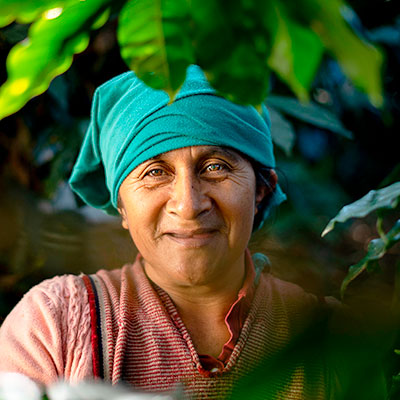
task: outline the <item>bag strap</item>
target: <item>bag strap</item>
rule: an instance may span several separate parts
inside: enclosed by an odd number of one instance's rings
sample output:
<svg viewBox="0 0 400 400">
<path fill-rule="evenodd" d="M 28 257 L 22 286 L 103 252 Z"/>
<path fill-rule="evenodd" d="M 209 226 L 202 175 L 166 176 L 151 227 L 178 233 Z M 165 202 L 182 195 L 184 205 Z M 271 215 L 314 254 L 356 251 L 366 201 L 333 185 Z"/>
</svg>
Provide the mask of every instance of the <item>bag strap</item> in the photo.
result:
<svg viewBox="0 0 400 400">
<path fill-rule="evenodd" d="M 100 314 L 98 293 L 96 287 L 92 278 L 88 275 L 81 275 L 87 291 L 89 304 L 90 308 L 91 328 L 92 361 L 93 363 L 93 372 L 94 378 L 100 379 L 104 379 L 104 374 L 103 353 L 102 342 Z"/>
</svg>

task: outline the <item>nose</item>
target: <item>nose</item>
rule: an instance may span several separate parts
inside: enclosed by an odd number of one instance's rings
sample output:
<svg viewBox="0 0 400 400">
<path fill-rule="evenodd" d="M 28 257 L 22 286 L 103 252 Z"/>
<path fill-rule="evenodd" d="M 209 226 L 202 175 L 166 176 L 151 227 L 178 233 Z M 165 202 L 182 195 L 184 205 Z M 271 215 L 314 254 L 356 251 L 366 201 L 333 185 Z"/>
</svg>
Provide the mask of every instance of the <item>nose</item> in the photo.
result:
<svg viewBox="0 0 400 400">
<path fill-rule="evenodd" d="M 184 172 L 176 175 L 171 190 L 170 196 L 166 208 L 167 212 L 186 220 L 191 220 L 195 219 L 202 214 L 210 210 L 212 206 L 212 199 L 207 195 L 205 183 L 202 182 L 194 173 L 187 171 Z"/>
</svg>

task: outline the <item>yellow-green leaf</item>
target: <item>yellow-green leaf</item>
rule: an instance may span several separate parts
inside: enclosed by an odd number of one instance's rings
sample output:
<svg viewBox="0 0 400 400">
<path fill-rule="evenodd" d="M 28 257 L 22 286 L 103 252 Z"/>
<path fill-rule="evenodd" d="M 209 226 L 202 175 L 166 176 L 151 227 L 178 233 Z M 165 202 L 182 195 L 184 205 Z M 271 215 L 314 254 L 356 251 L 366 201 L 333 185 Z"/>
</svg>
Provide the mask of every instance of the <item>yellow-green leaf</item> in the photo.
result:
<svg viewBox="0 0 400 400">
<path fill-rule="evenodd" d="M 14 21 L 25 24 L 33 22 L 37 18 L 44 12 L 54 9 L 63 8 L 67 2 L 76 2 L 76 0 L 38 0 L 34 1 L 30 0 L 0 0 L 0 28 L 7 25 Z"/>
<path fill-rule="evenodd" d="M 41 17 L 32 24 L 28 34 L 28 38 L 14 46 L 10 52 L 7 61 L 8 79 L 0 89 L 0 119 L 15 112 L 25 105 L 31 98 L 45 92 L 53 78 L 65 72 L 71 65 L 74 54 L 81 52 L 86 48 L 89 42 L 89 33 L 92 26 L 106 10 L 108 5 L 107 0 L 85 0 L 87 1 L 71 2 L 68 7 L 48 10 L 42 13 Z"/>
</svg>

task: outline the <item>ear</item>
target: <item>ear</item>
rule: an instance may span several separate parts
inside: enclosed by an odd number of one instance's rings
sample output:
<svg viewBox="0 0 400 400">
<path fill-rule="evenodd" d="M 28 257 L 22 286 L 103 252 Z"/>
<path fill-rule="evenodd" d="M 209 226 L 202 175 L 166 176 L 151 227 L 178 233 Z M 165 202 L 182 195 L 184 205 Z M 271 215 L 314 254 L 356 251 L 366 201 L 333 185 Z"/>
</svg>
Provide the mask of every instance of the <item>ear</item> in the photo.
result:
<svg viewBox="0 0 400 400">
<path fill-rule="evenodd" d="M 117 209 L 121 217 L 121 224 L 124 229 L 129 230 L 128 220 L 125 209 L 120 198 L 118 200 L 118 205 Z"/>
<path fill-rule="evenodd" d="M 255 203 L 256 207 L 255 210 L 255 214 L 257 214 L 258 210 L 258 206 L 264 198 L 267 195 L 271 192 L 274 191 L 277 184 L 278 178 L 276 173 L 275 170 L 271 169 L 268 181 L 269 182 L 269 186 L 265 185 L 263 185 L 257 188 Z"/>
</svg>

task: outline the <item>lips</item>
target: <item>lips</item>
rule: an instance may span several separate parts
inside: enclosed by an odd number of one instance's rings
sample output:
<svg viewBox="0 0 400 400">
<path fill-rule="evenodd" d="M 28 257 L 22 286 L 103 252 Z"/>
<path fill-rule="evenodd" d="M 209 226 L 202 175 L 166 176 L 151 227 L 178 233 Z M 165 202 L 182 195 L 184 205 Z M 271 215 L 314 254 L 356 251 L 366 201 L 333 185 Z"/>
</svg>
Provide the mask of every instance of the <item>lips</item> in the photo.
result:
<svg viewBox="0 0 400 400">
<path fill-rule="evenodd" d="M 200 228 L 202 229 L 186 230 L 173 230 L 165 232 L 164 235 L 171 240 L 180 245 L 186 247 L 193 248 L 197 248 L 209 244 L 213 242 L 218 230 L 213 228 Z"/>
<path fill-rule="evenodd" d="M 165 234 L 170 235 L 177 238 L 192 238 L 206 236 L 212 233 L 217 231 L 217 229 L 213 228 L 199 228 L 201 229 L 189 230 L 173 230 L 165 232 Z"/>
</svg>

